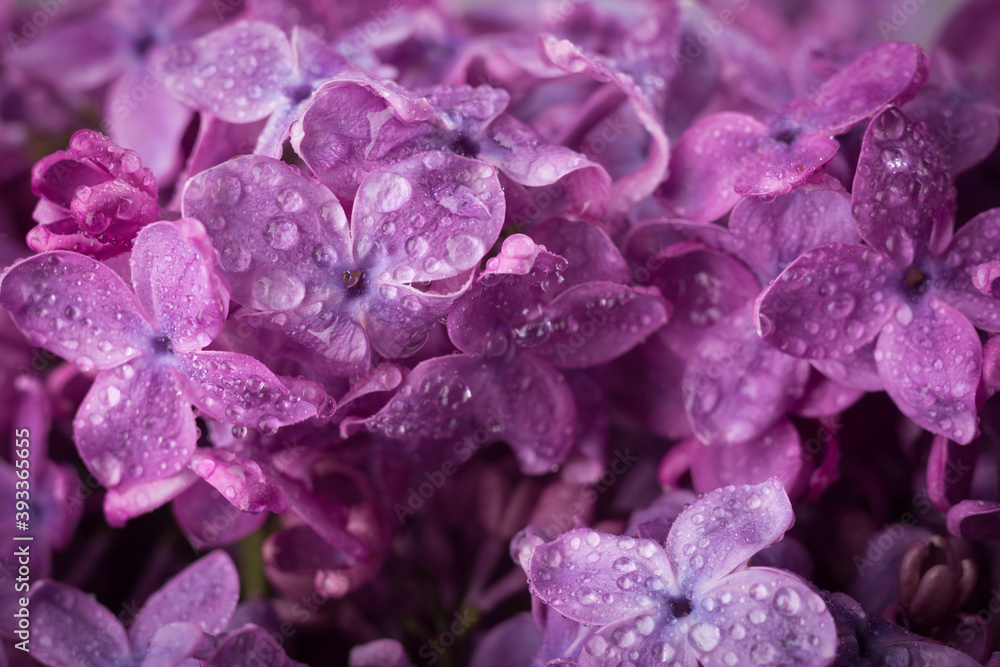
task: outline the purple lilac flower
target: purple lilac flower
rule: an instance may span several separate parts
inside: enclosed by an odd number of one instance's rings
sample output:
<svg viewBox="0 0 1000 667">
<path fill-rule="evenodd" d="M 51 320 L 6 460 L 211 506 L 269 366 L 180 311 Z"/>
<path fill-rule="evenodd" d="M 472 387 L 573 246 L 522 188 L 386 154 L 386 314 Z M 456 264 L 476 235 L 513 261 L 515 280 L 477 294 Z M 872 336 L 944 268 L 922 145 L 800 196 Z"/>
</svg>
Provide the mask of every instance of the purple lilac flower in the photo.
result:
<svg viewBox="0 0 1000 667">
<path fill-rule="evenodd" d="M 105 100 L 105 125 L 101 127 L 114 141 L 135 151 L 158 178 L 165 179 L 175 173 L 180 164 L 179 146 L 192 114 L 169 95 L 157 70 L 169 44 L 190 39 L 218 25 L 221 17 L 211 4 L 192 0 L 108 0 L 80 7 L 60 8 L 43 22 L 41 32 L 30 40 L 11 32 L 24 43 L 14 43 L 10 61 L 30 75 L 68 94 L 94 89 L 108 84 Z M 38 21 L 36 14 L 28 20 Z"/>
<path fill-rule="evenodd" d="M 580 665 L 615 665 L 626 659 L 633 662 L 674 661 L 679 665 L 776 663 L 785 664 L 824 664 L 833 657 L 837 642 L 833 621 L 821 598 L 804 581 L 789 573 L 768 568 L 745 568 L 745 560 L 781 537 L 793 521 L 791 505 L 776 481 L 749 487 L 725 487 L 704 496 L 679 515 L 663 545 L 651 540 L 602 534 L 586 528 L 569 531 L 555 541 L 534 548 L 527 571 L 533 594 L 568 618 L 596 627 L 579 658 Z"/>
<path fill-rule="evenodd" d="M 968 223 L 952 238 L 955 193 L 940 153 L 921 128 L 896 108 L 879 113 L 866 132 L 852 197 L 858 230 L 868 245 L 828 244 L 800 256 L 759 298 L 755 306 L 758 330 L 763 339 L 790 355 L 826 361 L 824 371 L 831 377 L 848 381 L 857 354 L 865 360 L 874 340 L 874 360 L 881 381 L 902 412 L 923 427 L 962 443 L 969 443 L 977 433 L 976 393 L 981 372 L 982 347 L 973 326 L 995 332 L 1000 326 L 1000 302 L 979 292 L 972 281 L 972 270 L 989 257 L 999 232 L 996 211 L 987 211 Z"/>
<path fill-rule="evenodd" d="M 127 630 L 115 616 L 91 597 L 72 587 L 53 581 L 42 582 L 32 589 L 31 597 L 34 620 L 32 650 L 33 657 L 49 667 L 76 667 L 83 657 L 94 665 L 145 664 L 175 665 L 186 664 L 194 657 L 205 658 L 208 664 L 221 666 L 240 664 L 255 652 L 247 640 L 273 641 L 265 632 L 260 639 L 251 626 L 224 637 L 219 646 L 213 649 L 212 636 L 223 634 L 235 610 L 239 594 L 239 580 L 235 565 L 229 556 L 216 550 L 190 566 L 169 581 L 146 601 Z M 272 664 L 291 664 L 275 645 L 276 657 L 284 658 L 285 662 Z"/>
<path fill-rule="evenodd" d="M 302 27 L 293 26 L 290 41 L 276 25 L 259 21 L 241 21 L 205 35 L 191 42 L 172 45 L 168 50 L 163 69 L 165 84 L 170 93 L 188 107 L 207 112 L 229 123 L 247 123 L 268 118 L 268 123 L 262 130 L 254 152 L 278 158 L 292 121 L 320 82 L 347 68 L 347 61 L 327 44 Z"/>
<path fill-rule="evenodd" d="M 657 193 L 664 206 L 681 218 L 703 221 L 713 220 L 726 212 L 743 196 L 773 196 L 791 191 L 832 158 L 839 147 L 833 136 L 870 117 L 888 104 L 906 102 L 916 94 L 927 78 L 929 63 L 920 48 L 911 44 L 888 42 L 870 50 L 828 80 L 809 96 L 792 101 L 764 122 L 743 114 L 724 112 L 706 117 L 692 125 L 677 143 L 672 154 L 671 176 Z"/>
<path fill-rule="evenodd" d="M 241 354 L 203 350 L 221 330 L 229 302 L 209 263 L 210 251 L 202 225 L 187 218 L 176 223 L 162 222 L 145 227 L 137 238 L 130 262 L 133 291 L 109 267 L 83 255 L 62 251 L 44 253 L 19 262 L 9 269 L 0 284 L 0 298 L 22 331 L 34 342 L 74 362 L 83 372 L 99 371 L 74 420 L 74 435 L 81 457 L 102 485 L 111 487 L 167 478 L 179 472 L 194 453 L 197 436 L 192 404 L 203 414 L 237 425 L 272 429 L 316 415 L 316 405 L 289 390 L 265 365 Z M 322 393 L 313 387 L 311 399 L 318 402 Z"/>
<path fill-rule="evenodd" d="M 439 151 L 428 151 L 377 170 L 364 179 L 354 202 L 350 224 L 338 199 L 321 183 L 270 157 L 243 156 L 200 174 L 189 182 L 184 193 L 184 214 L 204 220 L 220 257 L 220 270 L 233 286 L 233 299 L 256 312 L 256 320 L 339 363 L 347 371 L 368 370 L 373 351 L 391 359 L 413 353 L 424 341 L 428 327 L 448 312 L 465 288 L 461 276 L 477 265 L 499 234 L 505 205 L 494 167 Z M 459 280 L 442 291 L 417 289 L 420 283 L 451 281 Z"/>
</svg>

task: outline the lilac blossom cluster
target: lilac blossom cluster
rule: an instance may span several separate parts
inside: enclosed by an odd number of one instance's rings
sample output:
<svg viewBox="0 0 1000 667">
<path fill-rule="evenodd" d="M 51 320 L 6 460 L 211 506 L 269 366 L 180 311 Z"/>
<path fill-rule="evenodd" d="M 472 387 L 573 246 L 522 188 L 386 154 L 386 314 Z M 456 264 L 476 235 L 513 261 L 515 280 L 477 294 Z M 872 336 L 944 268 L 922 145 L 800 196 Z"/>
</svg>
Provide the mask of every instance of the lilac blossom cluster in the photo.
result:
<svg viewBox="0 0 1000 667">
<path fill-rule="evenodd" d="M 1000 4 L 993 1 L 600 0 L 458 3 L 445 0 L 32 0 L 0 5 L 0 190 L 0 426 L 13 437 L 0 466 L 0 666 L 274 666 L 670 667 L 1000 665 L 1000 321 Z"/>
</svg>

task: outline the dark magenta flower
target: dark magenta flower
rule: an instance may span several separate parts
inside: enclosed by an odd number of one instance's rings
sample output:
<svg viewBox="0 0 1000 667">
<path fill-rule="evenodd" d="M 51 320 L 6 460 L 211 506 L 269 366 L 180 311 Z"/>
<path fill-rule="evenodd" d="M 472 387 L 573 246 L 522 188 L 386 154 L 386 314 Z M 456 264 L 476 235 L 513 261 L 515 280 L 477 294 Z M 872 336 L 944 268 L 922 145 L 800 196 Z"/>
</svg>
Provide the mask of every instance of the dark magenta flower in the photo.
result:
<svg viewBox="0 0 1000 667">
<path fill-rule="evenodd" d="M 119 147 L 115 142 L 101 134 L 90 130 L 81 130 L 72 135 L 69 151 L 58 151 L 37 162 L 32 171 L 32 190 L 40 199 L 33 216 L 38 225 L 28 233 L 27 244 L 36 251 L 72 250 L 101 260 L 130 250 L 138 230 L 160 218 L 156 182 L 150 170 L 142 166 L 139 156 L 133 151 Z"/>
<path fill-rule="evenodd" d="M 8 270 L 0 283 L 0 300 L 29 339 L 76 364 L 83 372 L 99 371 L 74 420 L 74 434 L 81 457 L 98 480 L 107 488 L 167 478 L 181 471 L 194 452 L 197 436 L 192 404 L 203 415 L 239 425 L 270 430 L 317 415 L 316 406 L 302 395 L 319 402 L 323 393 L 315 387 L 297 387 L 298 393 L 291 391 L 261 362 L 241 354 L 203 350 L 222 329 L 229 301 L 212 268 L 210 247 L 201 224 L 187 218 L 176 223 L 162 222 L 145 227 L 138 236 L 130 261 L 133 292 L 112 269 L 83 255 L 62 251 L 47 252 L 19 262 Z"/>
<path fill-rule="evenodd" d="M 746 568 L 747 559 L 780 538 L 793 522 L 792 508 L 780 485 L 772 481 L 755 486 L 725 487 L 700 498 L 676 518 L 664 545 L 650 540 L 604 534 L 588 529 L 576 529 L 534 549 L 527 572 L 533 594 L 566 617 L 597 628 L 587 640 L 578 660 L 580 665 L 618 665 L 624 660 L 639 664 L 662 662 L 692 667 L 698 663 L 715 665 L 770 664 L 825 665 L 832 660 L 837 646 L 833 620 L 820 596 L 805 582 L 791 573 L 769 568 Z"/>
<path fill-rule="evenodd" d="M 968 223 L 952 238 L 955 192 L 939 151 L 922 128 L 895 108 L 879 113 L 866 132 L 852 196 L 858 229 L 867 245 L 837 243 L 819 247 L 794 260 L 758 299 L 755 307 L 758 331 L 764 340 L 793 356 L 821 361 L 827 376 L 849 383 L 856 367 L 870 367 L 873 341 L 875 367 L 885 388 L 902 412 L 923 427 L 962 443 L 969 443 L 977 433 L 976 393 L 981 374 L 982 348 L 974 326 L 992 332 L 1000 330 L 1000 301 L 979 292 L 972 278 L 975 268 L 995 254 L 1000 233 L 998 210 L 986 211 Z"/>
<path fill-rule="evenodd" d="M 508 236 L 499 255 L 488 260 L 486 269 L 448 316 L 448 333 L 460 353 L 422 362 L 408 376 L 395 397 L 369 421 L 369 428 L 401 441 L 446 443 L 463 437 L 473 439 L 476 448 L 501 437 L 514 448 L 526 474 L 542 474 L 563 460 L 573 442 L 576 413 L 575 400 L 559 368 L 584 368 L 604 363 L 622 354 L 665 323 L 670 309 L 655 291 L 606 280 L 591 280 L 568 285 L 566 260 L 523 235 Z M 610 252 L 618 262 L 605 264 L 606 277 L 619 276 L 626 267 L 613 246 L 596 243 L 579 254 Z M 589 226 L 605 240 L 602 232 L 588 223 L 556 220 L 551 223 L 577 229 L 576 241 L 588 238 L 582 230 Z M 472 452 L 463 451 L 459 460 L 467 460 Z M 569 274 L 581 280 L 587 271 Z"/>
<path fill-rule="evenodd" d="M 796 99 L 764 121 L 740 113 L 722 112 L 708 116 L 694 123 L 677 142 L 672 154 L 669 177 L 657 193 L 665 208 L 680 218 L 701 221 L 710 221 L 724 214 L 743 196 L 774 196 L 787 193 L 800 185 L 834 156 L 839 146 L 834 137 L 870 117 L 889 104 L 901 104 L 911 99 L 923 85 L 928 75 L 929 61 L 918 46 L 899 42 L 886 42 L 864 53 L 806 97 Z"/>
</svg>

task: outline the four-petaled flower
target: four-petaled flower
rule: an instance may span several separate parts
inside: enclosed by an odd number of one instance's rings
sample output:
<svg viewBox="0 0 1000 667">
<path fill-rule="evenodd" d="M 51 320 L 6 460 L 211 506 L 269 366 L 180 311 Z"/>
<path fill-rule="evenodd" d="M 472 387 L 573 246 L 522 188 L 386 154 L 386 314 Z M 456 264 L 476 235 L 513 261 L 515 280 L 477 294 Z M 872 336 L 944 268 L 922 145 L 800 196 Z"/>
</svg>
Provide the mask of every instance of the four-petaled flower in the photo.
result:
<svg viewBox="0 0 1000 667">
<path fill-rule="evenodd" d="M 752 664 L 827 666 L 835 655 L 837 636 L 833 621 L 822 599 L 808 584 L 792 573 L 767 567 L 747 568 L 747 559 L 782 537 L 794 520 L 789 499 L 775 479 L 755 486 L 723 487 L 701 497 L 677 517 L 663 545 L 653 540 L 611 535 L 588 529 L 573 529 L 552 542 L 535 547 L 527 571 L 532 593 L 570 620 L 598 627 L 586 641 L 578 662 L 583 667 L 659 664 L 693 667 L 697 664 L 724 667 Z"/>
</svg>

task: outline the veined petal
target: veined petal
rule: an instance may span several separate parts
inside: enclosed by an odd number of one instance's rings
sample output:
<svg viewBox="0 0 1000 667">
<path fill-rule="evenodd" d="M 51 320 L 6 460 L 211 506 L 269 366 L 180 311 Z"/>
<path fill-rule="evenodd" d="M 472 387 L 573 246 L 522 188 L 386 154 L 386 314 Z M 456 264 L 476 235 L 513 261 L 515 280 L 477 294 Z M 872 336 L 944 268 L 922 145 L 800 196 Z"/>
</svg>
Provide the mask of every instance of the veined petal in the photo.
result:
<svg viewBox="0 0 1000 667">
<path fill-rule="evenodd" d="M 316 416 L 316 404 L 300 398 L 297 394 L 289 390 L 269 368 L 253 357 L 236 352 L 200 351 L 184 357 L 178 357 L 177 371 L 186 399 L 196 406 L 201 414 L 227 423 L 271 430 Z"/>
<path fill-rule="evenodd" d="M 581 623 L 605 625 L 630 618 L 645 612 L 653 616 L 669 612 L 668 597 L 677 593 L 672 568 L 662 547 L 654 541 L 600 533 L 591 529 L 573 529 L 553 541 L 537 546 L 532 554 L 527 575 L 532 593 L 563 615 Z"/>
<path fill-rule="evenodd" d="M 76 363 L 84 371 L 113 368 L 150 351 L 153 332 L 134 294 L 120 277 L 105 265 L 91 258 L 73 252 L 55 251 L 34 256 L 14 264 L 0 279 L 0 305 L 6 308 L 18 326 L 32 342 Z"/>
<path fill-rule="evenodd" d="M 752 304 L 747 304 L 722 320 L 706 332 L 687 363 L 682 383 L 685 407 L 694 433 L 707 445 L 732 445 L 757 438 L 773 424 L 804 391 L 810 367 L 799 359 L 786 355 L 757 337 L 752 315 Z"/>
<path fill-rule="evenodd" d="M 883 328 L 876 345 L 875 360 L 887 392 L 902 412 L 920 426 L 964 444 L 970 442 L 978 432 L 978 419 L 975 398 L 982 368 L 982 348 L 976 331 L 966 318 L 950 306 L 932 297 L 928 302 L 911 309 L 906 305 L 899 307 L 910 313 L 906 318 L 897 317 Z"/>
<path fill-rule="evenodd" d="M 543 322 L 547 333 L 542 340 L 534 340 L 531 349 L 532 353 L 561 368 L 584 368 L 605 363 L 623 354 L 661 327 L 667 322 L 671 308 L 655 289 L 627 286 L 617 283 L 595 281 L 577 284 L 562 292 L 544 308 Z"/>
<path fill-rule="evenodd" d="M 773 479 L 756 485 L 727 486 L 706 494 L 681 513 L 674 522 L 666 543 L 666 550 L 682 592 L 700 594 L 721 578 L 739 568 L 753 555 L 781 538 L 794 522 L 794 515 L 787 495 L 779 483 Z"/>
<path fill-rule="evenodd" d="M 259 21 L 241 21 L 212 32 L 191 42 L 171 45 L 163 68 L 166 86 L 174 96 L 189 107 L 209 112 L 226 121 L 236 123 L 251 122 L 265 117 L 287 101 L 284 89 L 291 81 L 293 73 L 293 56 L 291 46 L 283 31 L 271 24 Z"/>
<path fill-rule="evenodd" d="M 929 256 L 936 257 L 945 251 L 951 241 L 955 216 L 955 192 L 941 152 L 924 128 L 907 117 L 899 109 L 891 108 L 874 117 L 865 133 L 852 192 L 852 199 L 859 232 L 866 243 L 886 254 L 901 271 Z"/>
<path fill-rule="evenodd" d="M 98 481 L 107 488 L 170 477 L 183 470 L 195 448 L 197 439 L 194 415 L 174 370 L 158 357 L 150 357 L 99 374 L 85 397 L 74 419 L 74 436 L 81 458 Z"/>
<path fill-rule="evenodd" d="M 130 261 L 133 282 L 139 300 L 147 311 L 158 334 L 165 335 L 170 339 L 173 350 L 182 353 L 200 349 L 208 345 L 222 329 L 229 305 L 215 278 L 210 256 L 206 257 L 195 244 L 209 245 L 204 228 L 197 220 L 186 219 L 178 222 L 159 222 L 146 227 L 138 234 Z"/>
<path fill-rule="evenodd" d="M 728 667 L 733 664 L 826 665 L 834 659 L 837 647 L 837 631 L 833 619 L 822 598 L 803 580 L 787 571 L 766 567 L 752 567 L 725 577 L 704 591 L 698 610 L 691 615 L 693 623 L 688 634 L 688 641 L 704 667 Z"/>
<path fill-rule="evenodd" d="M 162 626 L 179 622 L 192 623 L 208 634 L 218 634 L 225 629 L 236 608 L 240 590 L 239 576 L 232 560 L 224 551 L 216 550 L 201 558 L 180 572 L 149 597 L 137 616 L 129 631 L 133 646 L 144 647 Z"/>
<path fill-rule="evenodd" d="M 438 151 L 430 151 L 384 167 L 370 174 L 361 181 L 354 204 L 351 225 L 355 257 L 364 262 L 377 263 L 389 277 L 384 281 L 405 284 L 450 278 L 476 266 L 497 240 L 504 219 L 505 201 L 495 168 L 485 163 Z"/>
<path fill-rule="evenodd" d="M 755 306 L 758 333 L 765 341 L 792 356 L 811 359 L 839 359 L 851 354 L 874 338 L 902 300 L 900 276 L 893 265 L 880 253 L 860 245 L 835 243 L 822 246 L 805 253 L 793 262 L 758 296 Z"/>
<path fill-rule="evenodd" d="M 115 616 L 91 596 L 68 585 L 52 581 L 44 581 L 33 585 L 30 596 L 31 606 L 32 638 L 38 644 L 31 646 L 31 653 L 38 660 L 53 667 L 105 667 L 109 665 L 126 664 L 132 654 L 125 630 Z"/>
<path fill-rule="evenodd" d="M 832 135 L 839 134 L 890 104 L 901 105 L 913 98 L 927 80 L 930 67 L 930 60 L 918 45 L 904 42 L 883 42 L 867 51 L 822 84 L 815 92 L 790 104 L 791 112 L 811 131 Z"/>
</svg>

